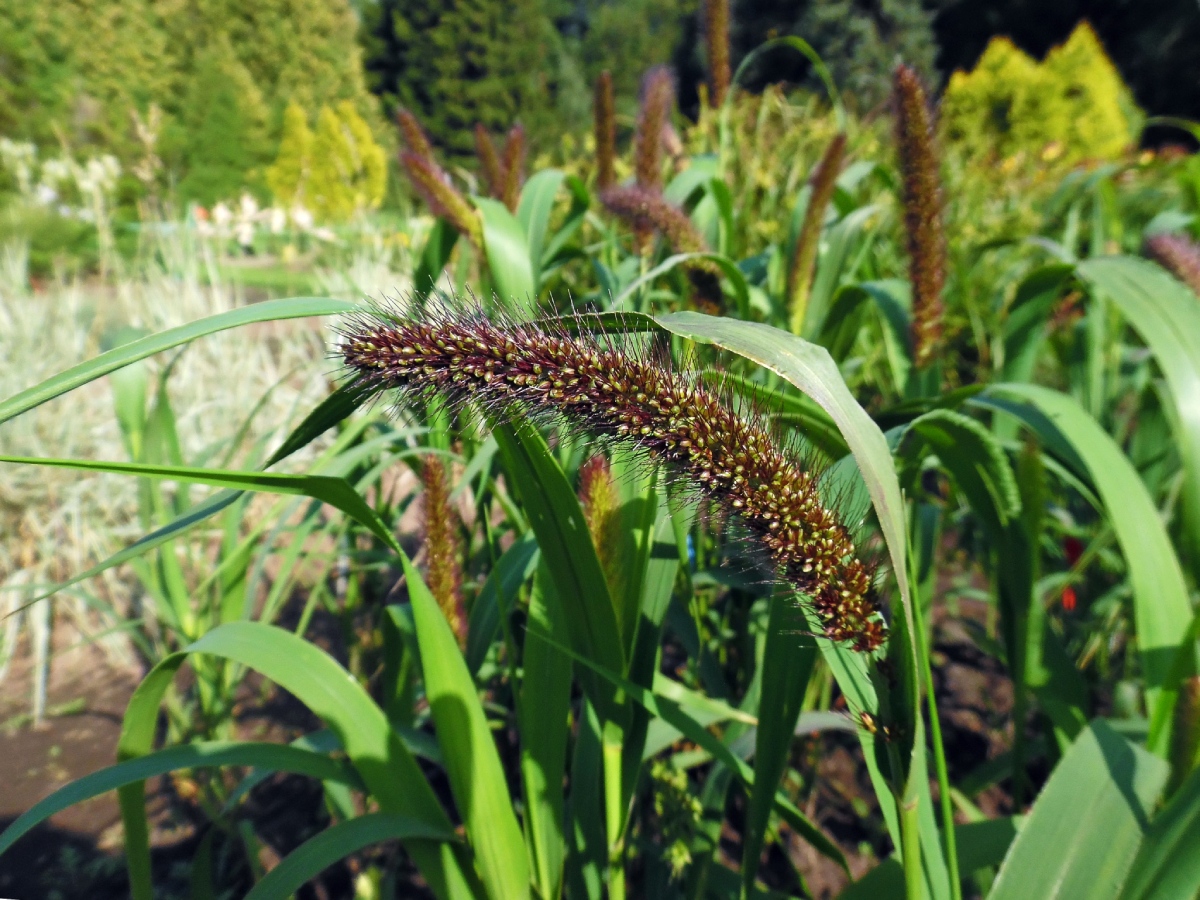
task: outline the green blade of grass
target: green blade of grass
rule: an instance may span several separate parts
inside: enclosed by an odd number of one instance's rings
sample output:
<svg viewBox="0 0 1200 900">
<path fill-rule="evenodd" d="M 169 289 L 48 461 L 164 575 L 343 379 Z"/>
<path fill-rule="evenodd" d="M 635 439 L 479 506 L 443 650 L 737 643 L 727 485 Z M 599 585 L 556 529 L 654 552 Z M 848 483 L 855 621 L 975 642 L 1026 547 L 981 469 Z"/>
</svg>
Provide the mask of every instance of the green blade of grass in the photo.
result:
<svg viewBox="0 0 1200 900">
<path fill-rule="evenodd" d="M 628 696 L 632 701 L 644 707 L 651 715 L 664 720 L 730 770 L 746 788 L 752 789 L 755 781 L 755 771 L 719 739 L 684 710 L 682 704 L 657 690 L 649 691 L 583 657 L 563 645 L 555 644 L 557 648 Z M 774 811 L 818 851 L 848 871 L 844 856 L 834 843 L 779 790 L 774 795 Z M 529 638 L 550 643 L 552 639 L 532 631 Z"/>
<path fill-rule="evenodd" d="M 456 638 L 432 593 L 406 557 L 401 557 L 420 653 L 425 692 L 456 806 L 464 822 L 486 892 L 496 900 L 529 898 L 530 878 L 521 828 L 514 812 L 505 774 L 474 682 L 461 653 Z"/>
<path fill-rule="evenodd" d="M 329 866 L 373 844 L 396 839 L 406 842 L 417 840 L 432 841 L 454 841 L 453 831 L 438 829 L 412 817 L 394 813 L 374 812 L 329 827 L 306 841 L 286 856 L 245 895 L 245 900 L 288 900 L 305 884 Z"/>
<path fill-rule="evenodd" d="M 521 738 L 521 772 L 525 804 L 525 831 L 535 883 L 539 897 L 560 897 L 562 892 L 564 862 L 566 857 L 564 783 L 569 732 L 572 660 L 549 643 L 535 639 L 524 642 L 521 688 L 518 712 Z M 529 608 L 528 628 L 535 633 L 549 636 L 559 643 L 567 640 L 565 622 L 550 611 L 561 607 L 561 600 L 546 603 L 546 593 L 554 590 L 553 580 L 543 562 L 535 577 Z"/>
<path fill-rule="evenodd" d="M 413 273 L 413 302 L 419 306 L 435 288 L 438 280 L 449 261 L 451 254 L 459 236 L 457 230 L 444 219 L 438 218 L 431 229 L 418 259 L 417 265 Z"/>
<path fill-rule="evenodd" d="M 505 471 L 529 519 L 554 583 L 561 607 L 553 613 L 564 618 L 572 645 L 584 657 L 614 671 L 625 672 L 625 660 L 618 623 L 602 569 L 575 492 L 541 436 L 525 421 L 494 427 Z M 620 717 L 611 692 L 581 671 L 581 680 L 604 720 Z"/>
<path fill-rule="evenodd" d="M 1096 720 L 1080 736 L 1055 769 L 1010 848 L 997 875 L 989 900 L 1028 900 L 1032 898 L 1087 898 L 1093 900 L 1116 898 L 1143 837 L 1143 829 L 1169 774 L 1166 763 L 1117 734 L 1103 720 Z"/>
<path fill-rule="evenodd" d="M 1153 821 L 1135 859 L 1121 897 L 1125 900 L 1169 900 L 1200 897 L 1200 862 L 1195 849 L 1200 846 L 1200 769 L 1195 769 Z"/>
<path fill-rule="evenodd" d="M 1200 307 L 1192 291 L 1157 266 L 1142 260 L 1126 257 L 1109 257 L 1088 260 L 1078 265 L 1077 273 L 1085 282 L 1115 303 L 1130 324 L 1141 336 L 1152 352 L 1167 383 L 1174 407 L 1172 425 L 1177 431 L 1177 444 L 1184 470 L 1184 519 L 1189 539 L 1189 556 L 1200 562 Z"/>
<path fill-rule="evenodd" d="M 222 487 L 281 494 L 309 496 L 335 507 L 368 529 L 386 545 L 400 553 L 400 548 L 394 536 L 375 512 L 344 478 L 319 475 L 292 475 L 276 473 L 209 469 L 184 466 L 158 466 L 145 464 L 23 457 L 0 456 L 0 462 L 58 467 L 206 484 Z"/>
<path fill-rule="evenodd" d="M 1165 753 L 1169 745 L 1170 715 L 1182 671 L 1179 662 L 1192 612 L 1183 573 L 1158 511 L 1134 468 L 1111 437 L 1070 396 L 1036 385 L 1000 384 L 992 386 L 974 402 L 1013 415 L 1030 428 L 1052 449 L 1064 448 L 1070 464 L 1079 466 L 1098 491 L 1127 563 L 1133 595 L 1138 648 L 1146 681 L 1147 706 L 1152 720 L 1148 745 L 1155 753 Z"/>
<path fill-rule="evenodd" d="M 748 317 L 750 313 L 749 287 L 744 274 L 732 260 L 722 254 L 694 252 L 673 255 L 629 283 L 612 301 L 611 308 L 619 310 L 624 302 L 638 293 L 642 288 L 676 268 L 694 260 L 709 260 L 717 265 L 728 280 L 734 291 L 738 316 Z"/>
<path fill-rule="evenodd" d="M 516 541 L 500 556 L 471 607 L 465 656 L 472 675 L 477 674 L 496 636 L 501 629 L 501 620 L 513 606 L 519 588 L 532 573 L 539 551 L 533 535 L 527 534 Z"/>
<path fill-rule="evenodd" d="M 530 315 L 537 310 L 537 291 L 533 262 L 524 227 L 502 202 L 488 198 L 472 198 L 479 209 L 482 223 L 485 253 L 495 292 L 499 295 L 501 307 Z"/>
<path fill-rule="evenodd" d="M 815 642 L 798 627 L 803 621 L 791 597 L 777 591 L 771 598 L 763 666 L 755 743 L 754 786 L 750 793 L 745 826 L 741 872 L 743 894 L 749 895 L 752 890 L 777 790 L 788 763 L 797 722 L 817 653 Z"/>
<path fill-rule="evenodd" d="M 938 848 L 924 756 L 924 724 L 919 712 L 920 699 L 918 649 L 912 636 L 918 632 L 909 581 L 906 514 L 892 456 L 883 433 L 853 397 L 827 351 L 785 331 L 762 324 L 707 316 L 693 312 L 681 312 L 656 317 L 655 321 L 675 334 L 731 351 L 774 372 L 814 400 L 831 417 L 847 443 L 874 508 L 889 555 L 900 596 L 902 621 L 894 624 L 889 656 L 898 679 L 890 699 L 891 716 L 905 738 L 903 753 L 897 753 L 900 771 L 893 772 L 892 785 L 900 814 L 899 837 L 905 838 L 906 874 L 915 879 L 924 876 L 938 896 L 950 896 L 944 858 Z M 864 737 L 868 754 L 874 753 L 878 742 L 871 736 Z M 880 803 L 885 807 L 892 798 L 876 785 Z M 920 847 L 921 836 L 932 832 L 936 843 Z"/>
<path fill-rule="evenodd" d="M 77 365 L 0 403 L 0 424 L 39 405 L 129 364 L 203 336 L 253 323 L 293 318 L 333 315 L 351 312 L 357 304 L 325 298 L 291 298 L 264 302 L 222 313 L 155 334 L 115 348 Z"/>
<path fill-rule="evenodd" d="M 282 629 L 254 622 L 234 622 L 219 626 L 182 651 L 166 657 L 153 668 L 135 690 L 125 714 L 117 753 L 121 761 L 148 755 L 154 742 L 161 702 L 178 669 L 191 654 L 209 654 L 233 661 L 255 670 L 295 696 L 325 722 L 337 736 L 350 761 L 382 811 L 412 816 L 435 830 L 450 830 L 451 824 L 415 760 L 378 707 L 345 669 L 319 648 Z M 436 894 L 441 897 L 474 898 L 476 894 L 471 864 L 465 849 L 419 839 L 409 842 L 407 849 Z M 144 782 L 136 782 L 119 789 L 133 900 L 152 900 L 148 826 L 144 806 Z"/>
<path fill-rule="evenodd" d="M 535 297 L 540 286 L 544 259 L 545 239 L 558 192 L 565 178 L 565 173 L 557 169 L 546 169 L 533 174 L 523 186 L 516 214 L 517 219 L 525 230 L 529 258 L 531 262 Z"/>
</svg>

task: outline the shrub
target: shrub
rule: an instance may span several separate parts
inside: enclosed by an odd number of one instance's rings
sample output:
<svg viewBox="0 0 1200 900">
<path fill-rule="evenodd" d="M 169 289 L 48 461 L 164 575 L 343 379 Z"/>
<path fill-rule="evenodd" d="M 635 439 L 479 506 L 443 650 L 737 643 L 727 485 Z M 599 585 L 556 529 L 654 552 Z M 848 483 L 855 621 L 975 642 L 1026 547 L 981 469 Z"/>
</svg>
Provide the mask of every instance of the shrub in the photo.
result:
<svg viewBox="0 0 1200 900">
<path fill-rule="evenodd" d="M 969 149 L 994 152 L 1004 157 L 1048 151 L 1047 158 L 1058 157 L 1069 163 L 1085 159 L 1111 159 L 1120 156 L 1135 142 L 1142 117 L 1129 91 L 1090 25 L 1081 21 L 1065 44 L 1051 50 L 1040 64 L 1004 37 L 993 38 L 971 73 L 956 72 L 950 79 L 942 104 L 942 120 L 947 139 L 967 145 Z"/>
<path fill-rule="evenodd" d="M 343 221 L 364 210 L 378 208 L 383 198 L 387 182 L 386 156 L 381 146 L 375 142 L 369 127 L 350 102 L 344 101 L 335 108 L 323 107 L 319 114 L 314 138 L 310 178 L 306 195 L 310 197 L 314 212 L 324 220 Z"/>
</svg>

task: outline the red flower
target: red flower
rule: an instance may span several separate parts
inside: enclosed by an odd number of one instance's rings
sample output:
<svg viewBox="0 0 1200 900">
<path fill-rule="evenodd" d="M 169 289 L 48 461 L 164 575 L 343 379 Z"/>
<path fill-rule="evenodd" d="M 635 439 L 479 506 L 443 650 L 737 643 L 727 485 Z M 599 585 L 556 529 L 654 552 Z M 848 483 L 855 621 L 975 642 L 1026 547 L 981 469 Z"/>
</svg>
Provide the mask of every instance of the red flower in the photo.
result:
<svg viewBox="0 0 1200 900">
<path fill-rule="evenodd" d="M 1064 588 L 1062 595 L 1062 606 L 1065 612 L 1072 612 L 1076 607 L 1077 597 L 1075 589 L 1069 585 Z"/>
</svg>

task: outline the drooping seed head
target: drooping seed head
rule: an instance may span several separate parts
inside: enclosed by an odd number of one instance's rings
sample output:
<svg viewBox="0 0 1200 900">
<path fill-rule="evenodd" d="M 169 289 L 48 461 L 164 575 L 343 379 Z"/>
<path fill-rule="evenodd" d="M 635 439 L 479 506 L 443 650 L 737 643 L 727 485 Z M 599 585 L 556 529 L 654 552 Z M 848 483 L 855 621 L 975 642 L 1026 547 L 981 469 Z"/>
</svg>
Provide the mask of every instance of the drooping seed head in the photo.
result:
<svg viewBox="0 0 1200 900">
<path fill-rule="evenodd" d="M 483 247 L 482 227 L 476 210 L 450 182 L 447 174 L 430 159 L 410 151 L 401 151 L 400 163 L 414 188 L 435 214 L 445 219 L 477 248 Z"/>
<path fill-rule="evenodd" d="M 1153 259 L 1190 287 L 1195 294 L 1200 295 L 1200 244 L 1184 236 L 1163 233 L 1155 235 L 1147 239 L 1145 243 L 1147 254 Z"/>
<path fill-rule="evenodd" d="M 820 494 L 817 476 L 755 416 L 743 414 L 690 374 L 678 372 L 658 357 L 643 358 L 593 336 L 542 323 L 497 323 L 475 310 L 441 308 L 414 322 L 393 314 L 364 312 L 342 323 L 342 359 L 363 391 L 395 389 L 411 397 L 437 396 L 457 407 L 473 402 L 498 415 L 541 415 L 597 440 L 642 451 L 741 521 L 789 585 L 807 596 L 827 636 L 865 651 L 880 647 L 886 630 L 872 600 L 870 579 L 846 528 Z"/>
<path fill-rule="evenodd" d="M 404 146 L 409 151 L 431 161 L 435 158 L 432 144 L 417 118 L 408 110 L 402 108 L 397 111 L 396 118 Z"/>
<path fill-rule="evenodd" d="M 944 311 L 942 293 L 944 285 L 946 260 L 942 213 L 943 203 L 939 163 L 930 111 L 919 77 L 911 67 L 901 64 L 896 67 L 894 75 L 894 97 L 897 147 L 903 183 L 904 218 L 912 294 L 912 339 L 915 361 L 918 368 L 924 368 L 935 359 L 941 348 Z"/>
<path fill-rule="evenodd" d="M 669 69 L 661 64 L 650 69 L 643 78 L 641 101 L 635 136 L 635 175 L 638 186 L 652 190 L 661 190 L 663 133 L 674 102 L 675 93 L 674 82 Z"/>
<path fill-rule="evenodd" d="M 791 326 L 793 333 L 800 334 L 803 328 L 826 208 L 832 199 L 845 154 L 846 134 L 840 131 L 829 144 L 811 178 L 811 190 L 801 229 L 797 237 L 788 274 L 788 291 L 791 307 Z"/>
<path fill-rule="evenodd" d="M 482 123 L 477 123 L 474 130 L 476 151 L 485 192 L 490 196 L 499 199 L 502 191 L 503 177 L 500 159 L 490 134 Z"/>
<path fill-rule="evenodd" d="M 511 212 L 516 212 L 524 177 L 525 148 L 526 144 L 525 131 L 522 125 L 517 123 L 510 129 L 505 143 L 502 167 L 503 171 L 503 181 L 499 197 Z"/>
<path fill-rule="evenodd" d="M 674 253 L 703 253 L 711 251 L 702 234 L 685 212 L 666 199 L 660 192 L 645 189 L 639 186 L 618 187 L 608 188 L 600 194 L 601 202 L 615 215 L 629 223 L 635 232 L 651 230 L 662 234 Z M 721 299 L 720 280 L 722 272 L 715 262 L 709 259 L 692 259 L 685 264 L 685 269 L 702 305 L 719 307 Z"/>
</svg>

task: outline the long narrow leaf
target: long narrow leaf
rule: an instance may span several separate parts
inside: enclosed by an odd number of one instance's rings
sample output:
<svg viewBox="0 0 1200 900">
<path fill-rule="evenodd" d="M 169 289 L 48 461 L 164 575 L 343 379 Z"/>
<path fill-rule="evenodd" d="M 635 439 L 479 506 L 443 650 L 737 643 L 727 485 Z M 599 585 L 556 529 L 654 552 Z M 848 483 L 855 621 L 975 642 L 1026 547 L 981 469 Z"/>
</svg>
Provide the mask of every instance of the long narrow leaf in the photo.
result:
<svg viewBox="0 0 1200 900">
<path fill-rule="evenodd" d="M 74 388 L 142 359 L 206 335 L 252 323 L 293 318 L 342 314 L 354 310 L 355 304 L 344 301 L 322 298 L 291 298 L 263 302 L 212 316 L 149 336 L 115 348 L 65 371 L 0 403 L 0 424 Z"/>
</svg>

